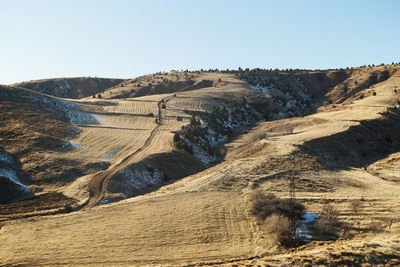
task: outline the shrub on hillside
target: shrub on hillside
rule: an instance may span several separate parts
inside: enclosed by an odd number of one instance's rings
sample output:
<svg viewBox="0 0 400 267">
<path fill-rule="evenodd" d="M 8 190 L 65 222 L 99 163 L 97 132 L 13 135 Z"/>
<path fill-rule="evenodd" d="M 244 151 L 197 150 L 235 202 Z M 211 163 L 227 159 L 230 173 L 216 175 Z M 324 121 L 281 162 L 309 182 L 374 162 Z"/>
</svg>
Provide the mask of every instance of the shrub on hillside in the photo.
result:
<svg viewBox="0 0 400 267">
<path fill-rule="evenodd" d="M 267 133 L 263 132 L 261 132 L 250 136 L 248 139 L 249 142 L 252 142 L 262 140 L 267 138 Z"/>
<path fill-rule="evenodd" d="M 173 139 L 174 143 L 177 143 L 181 141 L 181 139 L 179 133 L 175 133 Z"/>
<path fill-rule="evenodd" d="M 185 142 L 185 140 L 182 140 L 181 138 L 181 140 L 175 143 L 175 147 L 178 149 L 182 149 L 186 151 L 191 154 L 193 154 L 193 147 Z"/>
<path fill-rule="evenodd" d="M 285 216 L 289 218 L 294 217 L 301 220 L 301 215 L 305 209 L 303 205 L 299 201 L 294 201 L 294 203 L 291 203 L 290 199 L 281 199 L 270 193 L 267 194 L 259 190 L 255 190 L 250 197 L 251 205 L 251 213 L 261 221 L 263 221 L 268 217 L 274 214 L 279 215 Z"/>
<path fill-rule="evenodd" d="M 290 222 L 288 218 L 284 216 L 274 214 L 266 218 L 266 219 L 261 227 L 262 231 L 268 234 L 273 239 L 273 243 L 276 244 L 283 246 L 290 246 L 293 242 L 292 234 L 291 231 L 290 226 Z"/>
<path fill-rule="evenodd" d="M 341 225 L 338 219 L 339 213 L 337 209 L 331 204 L 325 204 L 322 208 L 321 213 L 317 220 L 314 222 L 313 227 L 313 235 L 319 239 L 326 240 L 332 239 L 336 239 L 338 237 L 338 233 L 340 230 L 340 225 Z"/>
<path fill-rule="evenodd" d="M 275 243 L 279 245 L 290 247 L 298 245 L 300 240 L 296 236 L 296 226 L 301 218 L 305 209 L 303 205 L 295 200 L 285 199 L 281 199 L 270 193 L 267 194 L 259 190 L 255 190 L 250 196 L 251 206 L 251 212 L 261 223 L 262 221 L 261 229 L 273 237 Z"/>
<path fill-rule="evenodd" d="M 354 199 L 349 201 L 349 206 L 351 210 L 356 216 L 359 215 L 363 207 L 363 203 L 362 201 L 357 199 Z"/>
</svg>

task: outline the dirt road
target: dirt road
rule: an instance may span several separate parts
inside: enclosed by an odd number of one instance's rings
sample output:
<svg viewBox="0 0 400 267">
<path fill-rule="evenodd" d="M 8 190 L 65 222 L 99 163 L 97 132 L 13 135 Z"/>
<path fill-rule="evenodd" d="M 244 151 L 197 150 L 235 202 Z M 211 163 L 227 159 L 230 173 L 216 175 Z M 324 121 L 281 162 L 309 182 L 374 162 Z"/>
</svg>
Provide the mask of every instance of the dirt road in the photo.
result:
<svg viewBox="0 0 400 267">
<path fill-rule="evenodd" d="M 133 158 L 139 153 L 143 151 L 146 147 L 150 145 L 155 136 L 158 132 L 163 122 L 165 115 L 162 106 L 168 101 L 169 97 L 168 97 L 157 102 L 158 109 L 157 120 L 157 126 L 151 131 L 149 136 L 146 140 L 143 146 L 142 146 L 136 150 L 131 154 L 123 159 L 118 163 L 112 166 L 108 169 L 97 174 L 93 176 L 89 183 L 89 200 L 85 203 L 83 208 L 86 209 L 91 208 L 102 200 L 105 194 L 107 184 L 111 177 L 126 167 Z"/>
</svg>

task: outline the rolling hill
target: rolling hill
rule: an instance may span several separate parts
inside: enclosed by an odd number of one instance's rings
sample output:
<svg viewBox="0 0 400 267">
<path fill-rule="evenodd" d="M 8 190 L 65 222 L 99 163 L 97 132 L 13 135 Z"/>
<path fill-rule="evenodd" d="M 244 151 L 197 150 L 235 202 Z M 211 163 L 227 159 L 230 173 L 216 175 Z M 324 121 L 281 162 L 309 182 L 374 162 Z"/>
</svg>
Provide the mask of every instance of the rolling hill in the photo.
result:
<svg viewBox="0 0 400 267">
<path fill-rule="evenodd" d="M 10 86 L 16 87 L 20 87 L 44 94 L 65 98 L 79 99 L 80 98 L 95 95 L 104 91 L 109 88 L 117 85 L 124 81 L 123 79 L 107 79 L 103 78 L 91 77 L 78 77 L 74 78 L 65 78 L 47 79 L 30 81 L 19 83 L 13 84 Z"/>
<path fill-rule="evenodd" d="M 0 263 L 7 265 L 168 265 L 249 265 L 272 266 L 292 265 L 397 264 L 400 256 L 399 180 L 400 88 L 400 65 L 379 66 L 320 71 L 292 70 L 185 71 L 161 72 L 126 80 L 81 78 L 73 79 L 52 79 L 0 87 L 0 106 L 2 110 L 0 129 L 0 181 L 11 181 L 10 171 L 29 192 L 21 197 L 15 185 L 7 191 L 11 198 L 28 200 L 0 205 Z M 257 188 L 286 199 L 289 195 L 288 176 L 296 177 L 296 198 L 305 205 L 307 211 L 319 215 L 326 202 L 336 206 L 340 222 L 351 226 L 351 237 L 332 240 L 314 240 L 292 251 L 278 247 L 250 212 L 250 195 Z M 357 213 L 352 212 L 350 202 L 362 199 L 362 210 Z"/>
</svg>

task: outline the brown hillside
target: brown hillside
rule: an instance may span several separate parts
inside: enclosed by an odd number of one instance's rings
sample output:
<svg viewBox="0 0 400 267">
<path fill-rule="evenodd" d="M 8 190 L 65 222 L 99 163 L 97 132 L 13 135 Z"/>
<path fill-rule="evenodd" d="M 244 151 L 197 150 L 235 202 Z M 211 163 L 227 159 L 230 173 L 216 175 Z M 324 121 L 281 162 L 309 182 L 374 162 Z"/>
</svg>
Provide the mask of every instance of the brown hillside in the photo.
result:
<svg viewBox="0 0 400 267">
<path fill-rule="evenodd" d="M 210 80 L 204 77 L 204 75 L 200 72 L 188 72 L 170 71 L 172 72 L 159 73 L 142 76 L 137 78 L 125 81 L 117 85 L 107 89 L 106 95 L 105 93 L 103 97 L 110 98 L 122 98 L 137 97 L 149 95 L 174 93 L 183 91 L 187 91 L 216 86 L 218 84 L 223 83 L 216 80 Z"/>
<path fill-rule="evenodd" d="M 76 99 L 91 96 L 95 94 L 102 93 L 107 89 L 116 85 L 124 81 L 123 79 L 94 78 L 90 77 L 78 77 L 76 78 L 61 78 L 38 80 L 13 84 L 11 86 L 24 88 L 35 91 L 41 93 L 58 97 Z"/>
<path fill-rule="evenodd" d="M 89 97 L 73 101 L 47 97 L 41 99 L 29 90 L 5 88 L 4 107 L 8 109 L 4 123 L 21 126 L 30 142 L 36 137 L 27 130 L 38 131 L 50 123 L 47 134 L 71 144 L 68 149 L 60 150 L 39 146 L 32 156 L 55 172 L 61 164 L 53 159 L 74 160 L 82 176 L 68 174 L 71 180 L 39 183 L 45 194 L 36 193 L 37 198 L 8 205 L 3 217 L 5 223 L 0 230 L 0 258 L 5 265 L 96 265 L 139 266 L 148 265 L 185 266 L 189 265 L 264 266 L 342 266 L 398 265 L 400 256 L 400 176 L 398 168 L 400 145 L 398 141 L 400 122 L 399 65 L 323 71 L 281 71 L 259 70 L 157 73 L 126 81 L 102 93 L 102 99 Z M 289 177 L 294 177 L 295 197 L 311 212 L 321 217 L 328 202 L 336 208 L 337 236 L 311 232 L 311 242 L 292 250 L 277 245 L 265 221 L 260 221 L 251 215 L 250 195 L 257 189 L 284 199 L 290 197 Z M 25 141 L 21 139 L 13 139 L 17 129 L 11 128 L 2 144 Z M 85 164 L 108 163 L 101 169 L 84 169 Z M 80 129 L 75 135 L 57 133 L 64 128 Z M 25 121 L 19 103 L 33 113 Z M 47 103 L 60 109 L 60 115 L 52 115 Z M 361 208 L 355 212 L 351 205 L 360 201 Z M 28 124 L 31 120 L 42 126 L 39 130 Z M 23 170 L 26 160 L 19 158 Z"/>
</svg>

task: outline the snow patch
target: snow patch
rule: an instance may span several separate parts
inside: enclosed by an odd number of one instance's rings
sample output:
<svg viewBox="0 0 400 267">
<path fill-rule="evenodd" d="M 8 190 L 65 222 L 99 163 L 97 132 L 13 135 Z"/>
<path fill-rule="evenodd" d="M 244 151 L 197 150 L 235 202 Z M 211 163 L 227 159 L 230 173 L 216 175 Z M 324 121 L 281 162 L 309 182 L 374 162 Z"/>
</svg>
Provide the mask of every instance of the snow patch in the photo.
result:
<svg viewBox="0 0 400 267">
<path fill-rule="evenodd" d="M 6 169 L 0 169 L 0 175 L 1 175 L 8 179 L 20 187 L 20 189 L 28 193 L 30 193 L 30 190 L 26 188 L 26 186 L 21 183 L 15 171 L 14 170 Z"/>
<path fill-rule="evenodd" d="M 77 148 L 80 148 L 84 146 L 81 143 L 77 142 L 64 142 L 62 148 L 64 148 L 70 150 Z"/>
<path fill-rule="evenodd" d="M 11 180 L 16 183 L 20 183 L 19 179 L 15 171 L 14 170 L 4 169 L 0 169 L 0 175 L 1 175 Z"/>
<path fill-rule="evenodd" d="M 109 203 L 110 200 L 108 199 L 103 199 L 96 204 L 97 205 L 103 205 Z"/>
<path fill-rule="evenodd" d="M 137 170 L 139 169 L 132 170 L 128 168 L 124 168 L 120 173 L 125 177 L 124 183 L 125 183 L 127 188 L 133 188 L 139 190 L 143 189 L 149 185 L 154 185 L 160 182 L 163 176 L 161 172 L 158 169 L 154 168 L 154 173 L 152 173 L 146 170 Z"/>
<path fill-rule="evenodd" d="M 274 89 L 274 86 L 270 85 L 272 86 L 263 87 L 257 84 L 256 86 L 252 85 L 250 85 L 250 88 L 254 90 L 262 91 L 263 94 L 267 96 L 271 95 L 271 90 Z"/>
<path fill-rule="evenodd" d="M 33 103 L 38 104 L 38 106 L 45 110 L 49 111 L 48 112 L 65 114 L 69 118 L 70 123 L 79 124 L 99 124 L 95 117 L 91 114 L 84 112 L 80 110 L 77 104 L 62 99 L 58 99 L 38 94 L 29 93 L 24 91 L 21 91 L 22 97 Z"/>
<path fill-rule="evenodd" d="M 95 118 L 98 123 L 99 124 L 103 125 L 107 123 L 106 122 L 104 115 L 93 115 L 94 119 Z"/>
<path fill-rule="evenodd" d="M 309 225 L 317 219 L 319 217 L 314 213 L 309 213 L 307 212 L 302 214 L 303 219 L 300 221 L 300 225 L 297 228 L 296 234 L 298 238 L 302 239 L 306 242 L 311 242 L 313 237 L 312 238 L 311 232 L 309 228 Z"/>
<path fill-rule="evenodd" d="M 98 124 L 98 122 L 94 116 L 88 113 L 83 112 L 78 109 L 73 109 L 75 110 L 67 110 L 67 115 L 69 118 L 71 123 L 78 124 Z"/>
<path fill-rule="evenodd" d="M 67 89 L 67 90 L 71 89 L 71 86 L 67 80 L 61 80 L 59 84 L 59 88 L 63 90 Z"/>
<path fill-rule="evenodd" d="M 212 155 L 206 152 L 200 148 L 195 144 L 194 144 L 188 140 L 187 139 L 187 143 L 192 146 L 193 150 L 193 156 L 199 160 L 204 164 L 206 165 L 216 160 L 216 156 L 214 155 Z"/>
<path fill-rule="evenodd" d="M 70 144 L 71 144 L 73 148 L 78 148 L 82 147 L 82 144 L 78 142 L 70 142 Z"/>
<path fill-rule="evenodd" d="M 6 152 L 2 149 L 0 147 L 0 161 L 1 161 L 11 164 L 13 163 L 13 158 Z"/>
<path fill-rule="evenodd" d="M 103 159 L 108 159 L 113 157 L 114 155 L 114 153 L 112 152 L 110 153 L 109 153 L 103 156 Z"/>
</svg>

